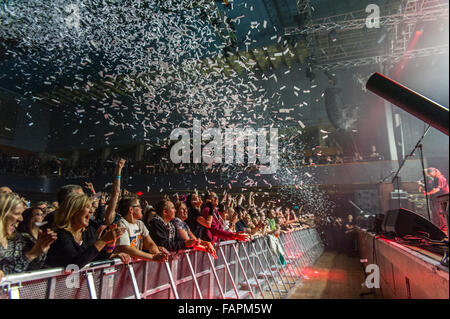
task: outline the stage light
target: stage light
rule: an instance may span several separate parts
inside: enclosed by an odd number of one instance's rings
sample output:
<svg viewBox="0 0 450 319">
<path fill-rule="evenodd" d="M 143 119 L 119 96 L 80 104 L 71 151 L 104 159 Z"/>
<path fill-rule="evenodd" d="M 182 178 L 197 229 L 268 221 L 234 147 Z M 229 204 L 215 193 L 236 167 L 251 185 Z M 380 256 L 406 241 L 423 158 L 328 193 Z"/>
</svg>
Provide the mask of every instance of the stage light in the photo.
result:
<svg viewBox="0 0 450 319">
<path fill-rule="evenodd" d="M 336 75 L 331 73 L 327 70 L 324 70 L 324 74 L 326 75 L 328 79 L 330 84 L 335 85 L 337 84 L 337 80 Z"/>
<path fill-rule="evenodd" d="M 145 193 L 139 191 L 140 192 L 135 193 L 139 196 L 141 196 Z"/>
<path fill-rule="evenodd" d="M 377 41 L 378 45 L 379 44 L 383 43 L 387 36 L 387 32 L 384 30 L 380 32 L 380 35 Z"/>
<path fill-rule="evenodd" d="M 425 30 L 425 26 L 423 22 L 419 22 L 416 27 L 416 35 L 421 35 L 423 34 Z"/>
<path fill-rule="evenodd" d="M 315 81 L 316 76 L 314 72 L 313 73 L 313 69 L 312 66 L 308 65 L 306 69 L 306 76 L 311 82 Z"/>
<path fill-rule="evenodd" d="M 333 31 L 330 31 L 328 35 L 329 41 L 334 42 L 336 42 L 338 40 L 337 33 L 335 29 L 331 30 Z"/>
</svg>

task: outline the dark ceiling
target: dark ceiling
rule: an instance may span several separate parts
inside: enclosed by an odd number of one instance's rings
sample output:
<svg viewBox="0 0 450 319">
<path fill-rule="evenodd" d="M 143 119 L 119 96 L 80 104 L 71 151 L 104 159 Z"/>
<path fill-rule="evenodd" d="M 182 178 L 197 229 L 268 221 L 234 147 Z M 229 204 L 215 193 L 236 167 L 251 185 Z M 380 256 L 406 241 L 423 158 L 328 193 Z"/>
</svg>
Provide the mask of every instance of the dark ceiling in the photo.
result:
<svg viewBox="0 0 450 319">
<path fill-rule="evenodd" d="M 216 32 L 210 47 L 205 49 L 200 57 L 202 66 L 201 73 L 222 72 L 226 74 L 241 73 L 248 70 L 266 72 L 282 67 L 289 67 L 294 64 L 304 65 L 308 64 L 315 68 L 329 69 L 352 66 L 354 60 L 389 55 L 391 42 L 399 39 L 393 39 L 392 28 L 366 29 L 363 22 L 367 16 L 365 9 L 367 4 L 376 3 L 380 5 L 382 15 L 398 15 L 400 8 L 406 9 L 410 2 L 425 2 L 400 0 L 360 1 L 311 0 L 308 11 L 301 12 L 300 8 L 309 1 L 301 0 L 272 0 L 250 1 L 236 0 L 227 5 L 227 1 L 210 1 L 200 0 L 189 2 L 193 8 L 200 10 L 198 16 L 211 25 Z M 2 30 L 0 34 L 0 87 L 19 96 L 26 95 L 52 107 L 69 106 L 80 106 L 104 99 L 106 94 L 112 93 L 116 100 L 127 99 L 135 92 L 145 90 L 150 79 L 154 79 L 154 74 L 120 69 L 120 57 L 113 62 L 101 51 L 92 46 L 79 51 L 70 52 L 73 48 L 61 45 L 60 52 L 50 52 L 44 43 L 33 44 L 31 40 L 15 38 L 8 31 L 7 17 L 12 20 L 15 15 L 9 15 L 6 4 L 2 10 Z M 171 1 L 171 6 L 167 6 L 167 1 L 157 1 L 159 11 L 174 15 L 183 15 L 185 2 Z M 346 21 L 357 21 L 358 27 L 332 27 L 314 30 L 314 26 Z M 330 40 L 330 28 L 335 31 L 336 41 Z M 113 74 L 108 77 L 102 76 L 101 72 Z M 436 0 L 431 0 L 427 2 L 440 2 Z M 205 7 L 205 3 L 209 3 L 210 7 Z"/>
</svg>

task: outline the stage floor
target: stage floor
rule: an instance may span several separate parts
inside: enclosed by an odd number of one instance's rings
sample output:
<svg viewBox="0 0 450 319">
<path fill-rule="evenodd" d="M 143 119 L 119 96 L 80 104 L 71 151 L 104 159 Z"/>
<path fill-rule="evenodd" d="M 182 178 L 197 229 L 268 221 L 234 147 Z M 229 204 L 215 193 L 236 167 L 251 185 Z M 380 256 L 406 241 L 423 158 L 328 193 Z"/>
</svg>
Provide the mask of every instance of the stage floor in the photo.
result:
<svg viewBox="0 0 450 319">
<path fill-rule="evenodd" d="M 333 251 L 325 251 L 313 266 L 306 271 L 306 276 L 301 281 L 300 285 L 286 298 L 291 299 L 361 299 L 360 294 L 370 292 L 370 290 L 362 286 L 365 280 L 363 268 L 358 257 L 350 257 L 344 254 Z M 373 294 L 362 297 L 367 299 L 374 298 Z"/>
</svg>

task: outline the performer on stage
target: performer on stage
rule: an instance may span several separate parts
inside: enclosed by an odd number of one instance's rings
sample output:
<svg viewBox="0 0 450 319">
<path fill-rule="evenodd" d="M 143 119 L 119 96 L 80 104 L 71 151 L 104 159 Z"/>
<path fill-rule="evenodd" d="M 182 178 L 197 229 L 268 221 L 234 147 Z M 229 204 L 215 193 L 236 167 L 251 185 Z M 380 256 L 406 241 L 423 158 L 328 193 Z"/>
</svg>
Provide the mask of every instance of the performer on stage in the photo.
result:
<svg viewBox="0 0 450 319">
<path fill-rule="evenodd" d="M 436 225 L 447 234 L 446 218 L 439 202 L 438 201 L 438 196 L 449 193 L 449 187 L 446 179 L 438 169 L 434 168 L 427 168 L 427 175 L 433 179 L 432 187 L 428 189 L 428 194 L 421 188 L 420 189 L 424 195 L 430 196 L 431 220 Z"/>
</svg>

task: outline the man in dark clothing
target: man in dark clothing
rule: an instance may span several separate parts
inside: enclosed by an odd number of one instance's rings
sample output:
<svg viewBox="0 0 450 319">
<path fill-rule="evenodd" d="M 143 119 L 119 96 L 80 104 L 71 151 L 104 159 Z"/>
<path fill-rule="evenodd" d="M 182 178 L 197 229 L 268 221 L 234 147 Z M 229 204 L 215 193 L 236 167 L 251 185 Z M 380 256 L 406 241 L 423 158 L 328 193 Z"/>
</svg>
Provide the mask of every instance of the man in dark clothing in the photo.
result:
<svg viewBox="0 0 450 319">
<path fill-rule="evenodd" d="M 196 240 L 192 239 L 188 240 L 183 240 L 180 235 L 172 221 L 175 217 L 176 210 L 174 205 L 171 201 L 163 200 L 158 203 L 155 208 L 157 214 L 149 223 L 149 232 L 151 237 L 157 245 L 165 248 L 169 251 L 176 251 L 194 247 L 198 244 Z"/>
<path fill-rule="evenodd" d="M 239 213 L 239 219 L 237 223 L 235 225 L 235 231 L 239 233 L 240 232 L 247 232 L 248 228 L 249 228 L 247 224 L 244 219 L 244 213 Z"/>
<path fill-rule="evenodd" d="M 356 243 L 357 239 L 356 236 L 357 234 L 355 229 L 355 225 L 353 221 L 353 215 L 349 214 L 346 222 L 344 226 L 343 225 L 345 252 L 350 256 L 355 254 L 356 250 Z"/>
</svg>

